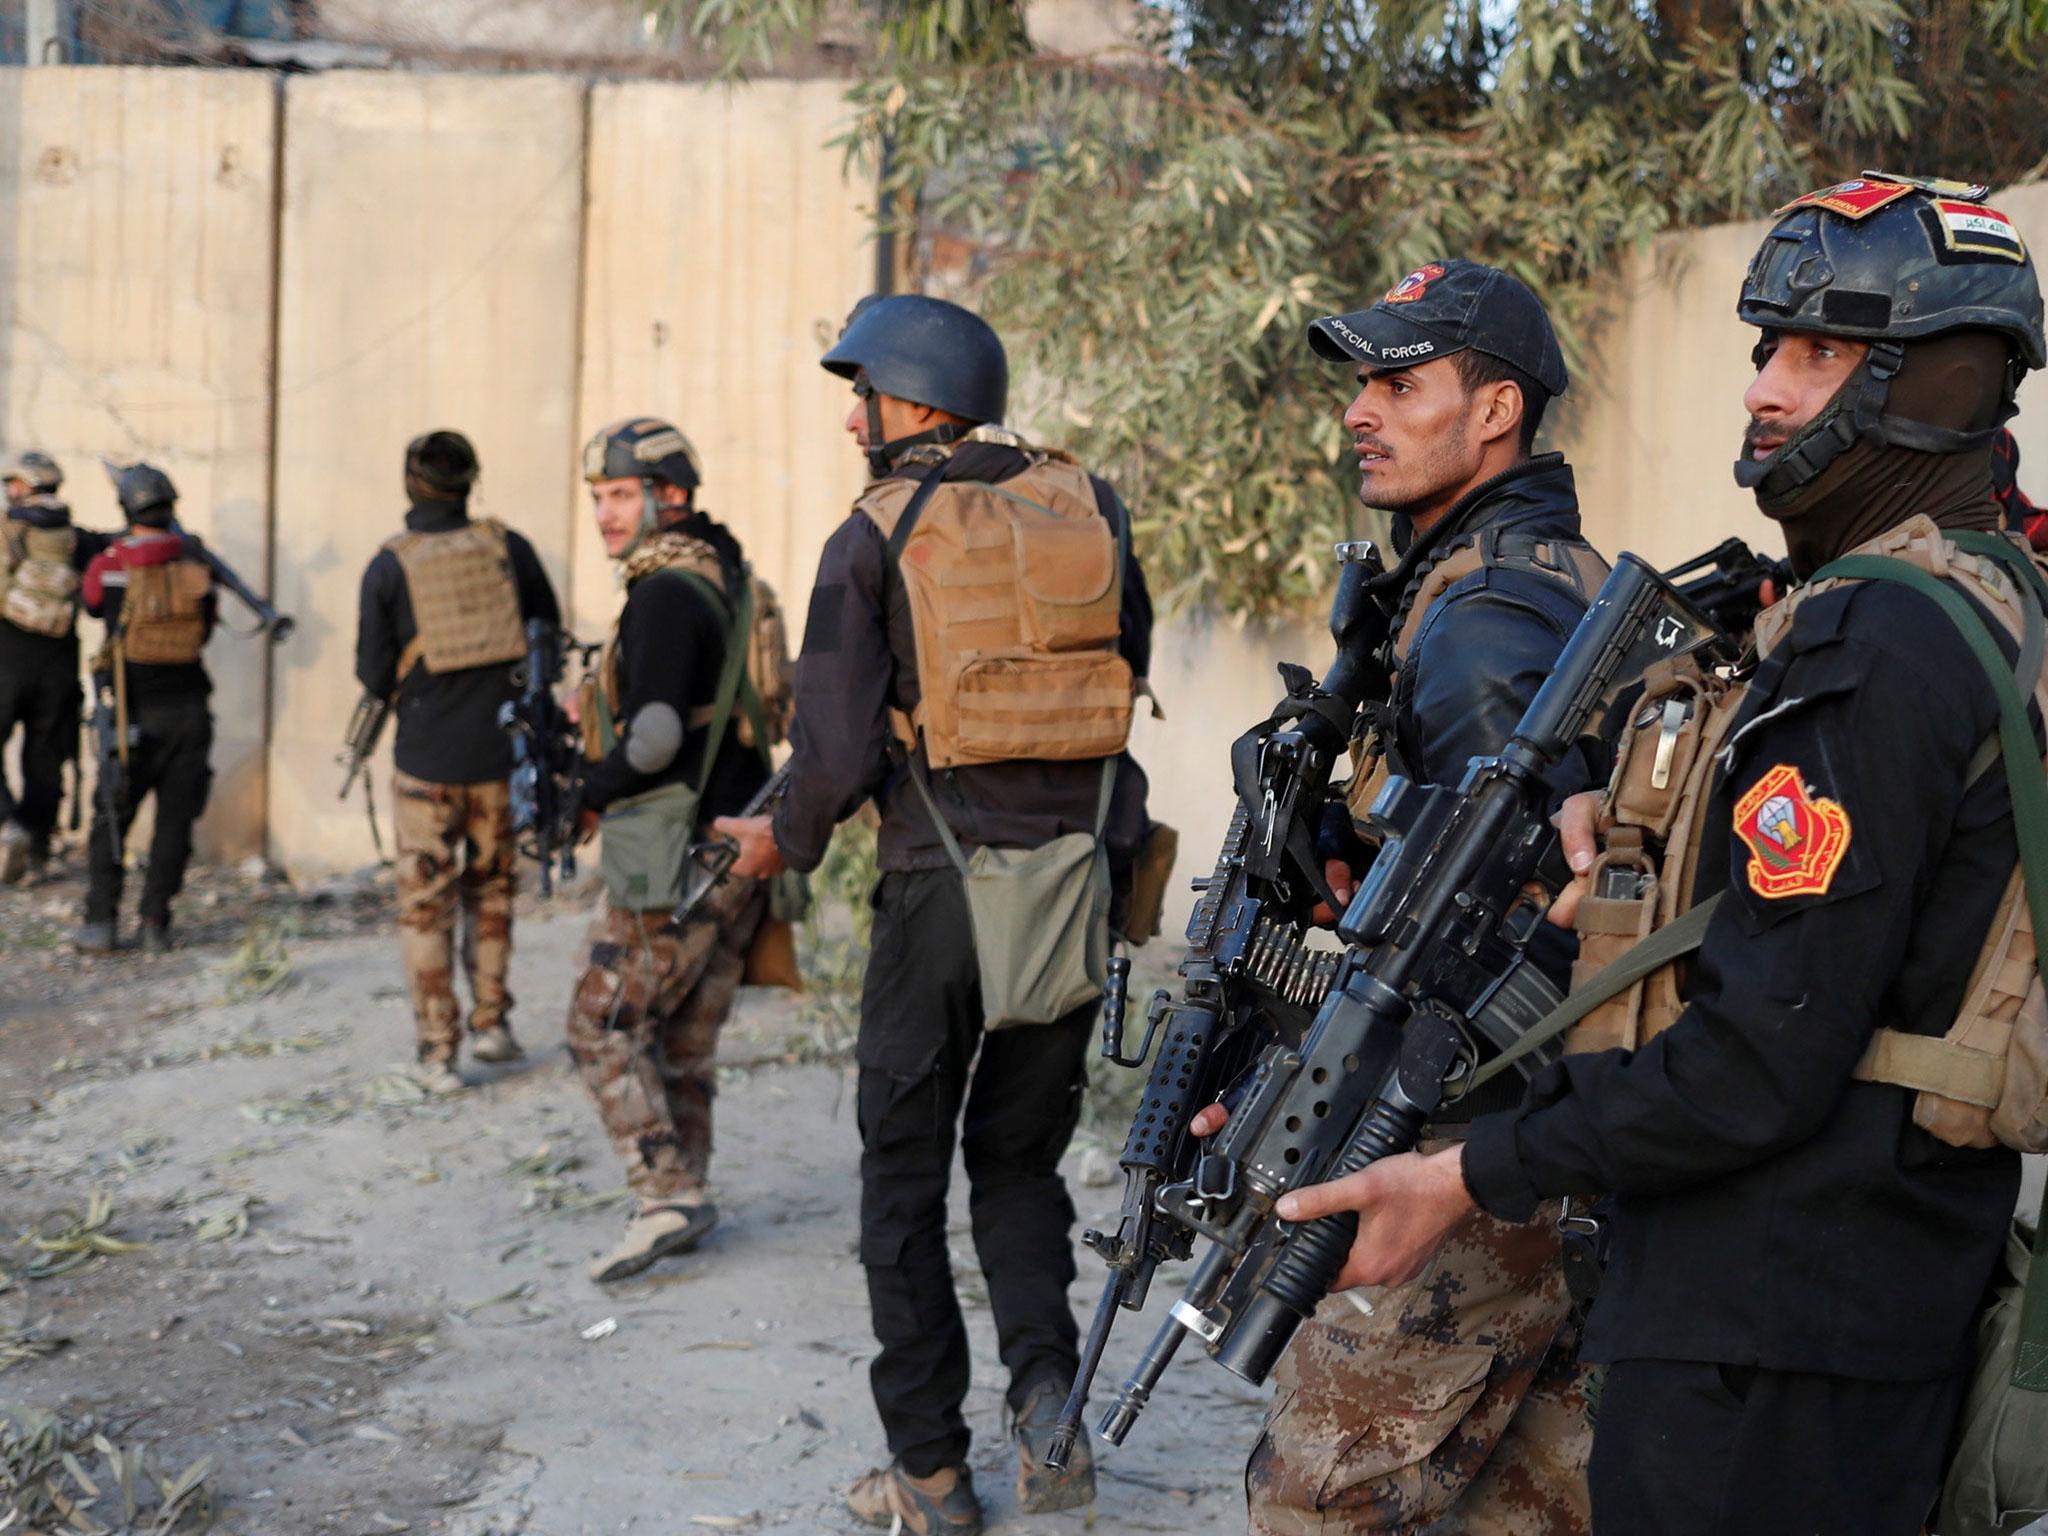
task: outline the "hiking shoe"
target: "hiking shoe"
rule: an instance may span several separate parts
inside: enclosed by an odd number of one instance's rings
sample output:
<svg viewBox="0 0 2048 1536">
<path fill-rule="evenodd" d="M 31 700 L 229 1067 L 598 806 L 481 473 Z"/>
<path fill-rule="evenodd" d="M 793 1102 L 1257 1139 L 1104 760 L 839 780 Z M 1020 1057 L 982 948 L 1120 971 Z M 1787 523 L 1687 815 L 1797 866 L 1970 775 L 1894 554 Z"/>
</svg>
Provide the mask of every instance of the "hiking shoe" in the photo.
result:
<svg viewBox="0 0 2048 1536">
<path fill-rule="evenodd" d="M 12 885 L 21 882 L 29 867 L 31 838 L 28 831 L 17 822 L 9 821 L 0 827 L 0 885 Z"/>
<path fill-rule="evenodd" d="M 870 1471 L 853 1484 L 845 1498 L 846 1507 L 862 1522 L 920 1536 L 977 1536 L 982 1530 L 982 1510 L 972 1488 L 971 1474 L 967 1466 L 946 1467 L 926 1477 L 912 1477 L 897 1463 Z"/>
<path fill-rule="evenodd" d="M 1017 1493 L 1019 1512 L 1028 1514 L 1047 1513 L 1093 1504 L 1096 1494 L 1094 1468 L 1087 1429 L 1084 1424 L 1071 1450 L 1066 1468 L 1055 1471 L 1043 1462 L 1068 1393 L 1048 1384 L 1031 1389 L 1013 1423 L 1013 1434 L 1019 1450 Z"/>
<path fill-rule="evenodd" d="M 141 928 L 140 940 L 143 951 L 150 954 L 163 954 L 168 952 L 174 947 L 168 924 L 145 924 Z"/>
<path fill-rule="evenodd" d="M 496 1064 L 514 1062 L 524 1058 L 525 1052 L 506 1025 L 497 1025 L 473 1033 L 471 1037 L 471 1055 L 473 1060 L 481 1063 Z"/>
<path fill-rule="evenodd" d="M 72 940 L 74 948 L 83 953 L 100 954 L 112 953 L 116 947 L 115 925 L 111 922 L 94 922 L 88 921 L 80 925 L 73 933 Z"/>
<path fill-rule="evenodd" d="M 459 1094 L 468 1086 L 449 1061 L 429 1061 L 419 1063 L 414 1070 L 414 1080 L 431 1094 L 439 1096 Z"/>
<path fill-rule="evenodd" d="M 644 1206 L 629 1222 L 620 1242 L 591 1266 L 590 1277 L 598 1283 L 611 1283 L 639 1273 L 664 1256 L 689 1252 L 718 1224 L 718 1208 L 708 1200 L 692 1204 L 663 1203 Z"/>
</svg>

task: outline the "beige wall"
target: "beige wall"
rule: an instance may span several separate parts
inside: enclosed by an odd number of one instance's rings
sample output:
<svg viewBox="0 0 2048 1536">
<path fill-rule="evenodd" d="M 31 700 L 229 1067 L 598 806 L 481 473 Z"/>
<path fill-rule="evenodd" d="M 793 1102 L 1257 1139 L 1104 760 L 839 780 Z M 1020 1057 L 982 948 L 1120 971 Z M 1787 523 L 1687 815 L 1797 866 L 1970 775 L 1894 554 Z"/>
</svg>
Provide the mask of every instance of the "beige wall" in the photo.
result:
<svg viewBox="0 0 2048 1536">
<path fill-rule="evenodd" d="M 93 457 L 148 458 L 169 473 L 181 491 L 179 514 L 261 591 L 269 555 L 270 378 L 276 83 L 246 71 L 46 68 L 0 70 L 0 444 L 46 448 L 67 472 L 63 492 L 85 527 L 112 528 L 120 522 L 109 481 Z M 222 637 L 209 650 L 216 691 L 215 789 L 201 837 L 214 850 L 237 856 L 260 849 L 263 828 L 266 659 L 261 644 Z M 98 643 L 102 627 L 87 618 L 80 627 L 88 649 Z M 229 599 L 223 614 L 237 626 L 247 618 Z"/>
</svg>

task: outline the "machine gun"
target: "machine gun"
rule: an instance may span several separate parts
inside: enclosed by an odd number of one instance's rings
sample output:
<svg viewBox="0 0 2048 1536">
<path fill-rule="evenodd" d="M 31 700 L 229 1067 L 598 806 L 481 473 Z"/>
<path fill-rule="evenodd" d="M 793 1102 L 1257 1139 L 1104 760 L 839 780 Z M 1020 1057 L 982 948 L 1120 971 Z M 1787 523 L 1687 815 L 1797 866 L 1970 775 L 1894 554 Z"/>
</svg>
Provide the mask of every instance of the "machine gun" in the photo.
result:
<svg viewBox="0 0 2048 1536">
<path fill-rule="evenodd" d="M 584 760 L 580 732 L 555 697 L 554 689 L 563 674 L 568 652 L 577 652 L 586 666 L 600 646 L 581 644 L 544 620 L 526 621 L 526 657 L 517 675 L 519 695 L 501 705 L 497 723 L 513 737 L 515 762 L 510 781 L 512 823 L 521 854 L 538 862 L 541 896 L 551 897 L 555 870 L 565 882 L 576 877 L 575 845 L 581 801 Z"/>
<path fill-rule="evenodd" d="M 1113 957 L 1105 998 L 1102 1055 L 1123 1067 L 1141 1067 L 1162 1038 L 1142 1100 L 1149 1108 L 1132 1126 L 1121 1159 L 1126 1183 L 1115 1233 L 1088 1230 L 1083 1240 L 1110 1268 L 1063 1420 L 1068 1448 L 1118 1309 L 1142 1309 L 1159 1263 L 1191 1254 L 1193 1233 L 1158 1218 L 1158 1190 L 1192 1175 L 1201 1146 L 1187 1128 L 1195 1112 L 1222 1096 L 1271 1038 L 1299 1040 L 1336 975 L 1342 955 L 1307 943 L 1306 930 L 1315 902 L 1329 897 L 1314 840 L 1336 762 L 1352 738 L 1361 708 L 1386 697 L 1389 670 L 1382 655 L 1389 620 L 1368 589 L 1384 569 L 1376 547 L 1363 541 L 1336 546 L 1342 565 L 1329 623 L 1337 658 L 1320 684 L 1298 665 L 1280 668 L 1289 695 L 1270 716 L 1234 742 L 1231 757 L 1236 803 L 1213 874 L 1193 882 L 1199 899 L 1190 918 L 1177 998 L 1163 989 L 1151 998 L 1143 1040 L 1133 1054 L 1124 1047 L 1124 999 L 1129 960 Z"/>
<path fill-rule="evenodd" d="M 337 762 L 346 769 L 338 798 L 345 801 L 358 775 L 362 776 L 365 801 L 373 843 L 381 864 L 385 856 L 374 806 L 373 780 L 364 770 L 375 748 L 391 712 L 392 701 L 365 690 L 359 699 L 352 714 Z"/>
<path fill-rule="evenodd" d="M 1760 589 L 1767 579 L 1781 598 L 1796 581 L 1789 562 L 1758 556 L 1742 539 L 1731 537 L 1702 555 L 1661 573 L 1689 603 L 1712 620 L 1726 635 L 1745 636 L 1752 629 L 1763 606 Z"/>
<path fill-rule="evenodd" d="M 1478 1058 L 1474 1034 L 1503 1047 L 1536 1020 L 1527 1007 L 1502 1002 L 1527 967 L 1524 946 L 1566 873 L 1557 857 L 1548 775 L 1582 736 L 1600 728 L 1616 701 L 1653 661 L 1699 647 L 1730 650 L 1709 621 L 1640 559 L 1624 555 L 1499 756 L 1474 759 L 1457 788 L 1390 779 L 1371 809 L 1381 851 L 1337 927 L 1345 946 L 1304 1038 L 1273 1038 L 1240 1090 L 1224 1094 L 1213 1052 L 1229 1021 L 1182 1005 L 1160 1059 L 1180 1063 L 1188 1085 L 1171 1117 L 1147 1095 L 1123 1157 L 1128 1188 L 1152 1192 L 1137 1229 L 1146 1250 L 1098 1242 L 1113 1269 L 1076 1384 L 1046 1459 L 1063 1466 L 1076 1436 L 1089 1381 L 1115 1313 L 1161 1256 L 1190 1254 L 1198 1237 L 1210 1246 L 1099 1428 L 1112 1445 L 1123 1442 L 1186 1335 L 1196 1334 L 1221 1365 L 1254 1384 L 1263 1382 L 1298 1328 L 1329 1291 L 1356 1234 L 1355 1214 L 1289 1225 L 1274 1215 L 1280 1196 L 1412 1148 L 1431 1115 L 1463 1091 Z M 1188 1153 L 1185 1111 L 1219 1098 L 1236 1101 L 1228 1124 L 1209 1147 Z M 1193 1162 L 1187 1175 L 1159 1185 L 1155 1168 Z M 1174 1125 L 1155 1133 L 1151 1116 Z"/>
</svg>

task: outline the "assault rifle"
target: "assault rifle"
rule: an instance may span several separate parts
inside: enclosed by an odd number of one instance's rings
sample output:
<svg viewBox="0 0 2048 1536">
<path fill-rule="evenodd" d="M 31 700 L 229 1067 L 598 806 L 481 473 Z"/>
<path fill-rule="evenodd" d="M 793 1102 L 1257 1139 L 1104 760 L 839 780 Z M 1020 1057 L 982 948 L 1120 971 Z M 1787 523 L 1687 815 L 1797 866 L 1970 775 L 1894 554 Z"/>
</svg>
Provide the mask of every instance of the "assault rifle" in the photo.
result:
<svg viewBox="0 0 2048 1536">
<path fill-rule="evenodd" d="M 362 775 L 365 802 L 374 846 L 380 863 L 385 857 L 374 805 L 373 781 L 365 770 L 391 712 L 392 701 L 365 690 L 355 706 L 337 762 L 346 769 L 338 798 L 345 801 L 358 776 Z"/>
<path fill-rule="evenodd" d="M 1728 636 L 1745 636 L 1752 629 L 1763 606 L 1760 589 L 1764 581 L 1770 580 L 1781 598 L 1795 582 L 1789 561 L 1772 559 L 1755 554 L 1742 539 L 1731 537 L 1702 555 L 1661 573 L 1691 605 L 1705 614 Z"/>
<path fill-rule="evenodd" d="M 1199 899 L 1189 921 L 1178 998 L 1162 989 L 1151 999 L 1143 1039 L 1134 1053 L 1124 1047 L 1124 999 L 1129 960 L 1113 957 L 1105 1000 L 1102 1055 L 1121 1066 L 1141 1067 L 1163 1037 L 1123 1156 L 1125 1187 L 1115 1232 L 1087 1231 L 1083 1240 L 1110 1268 L 1063 1420 L 1068 1448 L 1118 1309 L 1142 1309 L 1158 1264 L 1192 1253 L 1193 1233 L 1159 1218 L 1157 1192 L 1192 1175 L 1201 1147 L 1187 1127 L 1195 1112 L 1222 1097 L 1270 1039 L 1299 1040 L 1336 975 L 1341 953 L 1307 943 L 1306 931 L 1316 900 L 1329 898 L 1315 839 L 1334 767 L 1351 739 L 1362 707 L 1385 701 L 1389 671 L 1382 655 L 1389 620 L 1368 589 L 1384 568 L 1372 543 L 1338 545 L 1342 566 L 1330 620 L 1337 658 L 1320 684 L 1298 665 L 1280 668 L 1289 695 L 1271 716 L 1235 741 L 1231 755 L 1236 803 L 1213 874 L 1193 884 Z"/>
<path fill-rule="evenodd" d="M 93 673 L 94 702 L 90 721 L 96 762 L 95 821 L 105 824 L 117 867 L 124 861 L 125 825 L 128 799 L 127 768 L 128 747 L 132 744 L 132 733 L 127 718 L 124 667 L 117 651 L 111 667 Z"/>
<path fill-rule="evenodd" d="M 554 690 L 563 673 L 568 651 L 577 651 L 586 665 L 598 646 L 581 644 L 541 619 L 526 621 L 526 657 L 518 674 L 519 694 L 501 705 L 497 723 L 513 736 L 515 762 L 510 781 L 512 822 L 520 853 L 538 863 L 541 896 L 551 897 L 555 869 L 565 881 L 576 878 L 575 846 L 581 802 L 584 759 L 580 732 L 555 697 Z"/>
<path fill-rule="evenodd" d="M 225 588 L 249 608 L 257 623 L 257 632 L 263 635 L 274 645 L 288 639 L 295 630 L 295 618 L 281 612 L 252 589 L 227 562 L 211 550 L 196 536 L 189 533 L 174 519 L 166 526 L 184 540 L 188 551 L 204 563 L 217 583 Z"/>
<path fill-rule="evenodd" d="M 1583 736 L 1600 728 L 1617 700 L 1653 661 L 1691 649 L 1724 645 L 1711 622 L 1641 560 L 1624 554 L 1501 754 L 1473 760 L 1457 788 L 1390 779 L 1370 811 L 1381 849 L 1337 928 L 1344 949 L 1304 1038 L 1271 1040 L 1241 1090 L 1222 1095 L 1212 1056 L 1225 1020 L 1182 1009 L 1160 1055 L 1188 1079 L 1182 1108 L 1235 1099 L 1228 1125 L 1194 1156 L 1188 1174 L 1158 1187 L 1142 1213 L 1145 1253 L 1105 1244 L 1113 1272 L 1076 1385 L 1046 1460 L 1064 1465 L 1109 1324 L 1129 1285 L 1119 1286 L 1121 1263 L 1135 1280 L 1153 1254 L 1188 1254 L 1197 1238 L 1209 1243 L 1186 1288 L 1099 1427 L 1113 1445 L 1124 1441 L 1183 1340 L 1193 1333 L 1225 1368 L 1255 1384 L 1263 1382 L 1298 1328 L 1330 1290 L 1356 1234 L 1356 1215 L 1341 1214 L 1298 1225 L 1278 1221 L 1274 1206 L 1287 1191 L 1344 1175 L 1414 1146 L 1428 1118 L 1464 1090 L 1478 1058 L 1474 1035 L 1504 1047 L 1536 1020 L 1527 1006 L 1503 1005 L 1503 994 L 1528 970 L 1524 948 L 1553 892 L 1567 879 L 1549 820 L 1552 770 Z M 1128 1181 L 1144 1189 L 1159 1162 L 1150 1116 L 1177 1121 L 1175 1150 L 1187 1140 L 1184 1115 L 1155 1112 L 1150 1087 L 1123 1156 Z"/>
<path fill-rule="evenodd" d="M 687 852 L 683 893 L 666 927 L 679 932 L 690 915 L 732 867 L 740 853 L 738 844 L 727 838 L 717 838 L 692 845 Z M 791 761 L 784 761 L 736 815 L 742 820 L 768 813 L 786 792 L 791 774 Z"/>
</svg>

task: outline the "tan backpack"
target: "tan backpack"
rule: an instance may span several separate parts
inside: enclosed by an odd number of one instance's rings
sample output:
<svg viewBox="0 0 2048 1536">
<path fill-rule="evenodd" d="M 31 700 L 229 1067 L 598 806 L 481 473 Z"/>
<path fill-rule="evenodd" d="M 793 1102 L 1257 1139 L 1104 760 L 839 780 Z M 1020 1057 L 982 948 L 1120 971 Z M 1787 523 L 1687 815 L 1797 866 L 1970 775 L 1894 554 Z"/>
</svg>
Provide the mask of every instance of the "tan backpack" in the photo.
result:
<svg viewBox="0 0 2048 1536">
<path fill-rule="evenodd" d="M 214 582 L 206 565 L 188 556 L 159 565 L 130 567 L 121 611 L 119 649 L 127 662 L 149 665 L 190 664 L 200 659 L 206 637 L 206 602 Z"/>
<path fill-rule="evenodd" d="M 396 673 L 401 682 L 420 662 L 437 675 L 519 659 L 525 655 L 524 627 L 505 529 L 496 519 L 483 518 L 446 532 L 403 531 L 382 546 L 395 555 L 405 578 L 417 632 L 401 653 Z"/>
<path fill-rule="evenodd" d="M 77 542 L 76 531 L 68 526 L 44 529 L 9 519 L 0 535 L 0 617 L 28 632 L 59 638 L 71 633 L 76 615 L 79 577 L 73 563 Z"/>
<path fill-rule="evenodd" d="M 941 465 L 921 479 L 894 478 L 873 484 L 855 507 L 884 533 L 910 599 L 920 697 L 912 722 L 933 769 L 1020 759 L 1068 761 L 1105 758 L 1122 751 L 1129 737 L 1135 685 L 1130 667 L 1118 650 L 1124 553 L 1122 534 L 1103 516 L 1088 474 L 1064 455 L 1030 448 L 1030 467 L 999 485 L 967 480 L 940 481 Z"/>
</svg>

